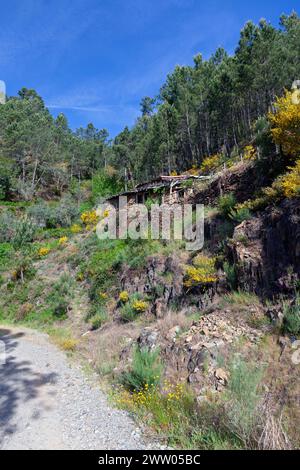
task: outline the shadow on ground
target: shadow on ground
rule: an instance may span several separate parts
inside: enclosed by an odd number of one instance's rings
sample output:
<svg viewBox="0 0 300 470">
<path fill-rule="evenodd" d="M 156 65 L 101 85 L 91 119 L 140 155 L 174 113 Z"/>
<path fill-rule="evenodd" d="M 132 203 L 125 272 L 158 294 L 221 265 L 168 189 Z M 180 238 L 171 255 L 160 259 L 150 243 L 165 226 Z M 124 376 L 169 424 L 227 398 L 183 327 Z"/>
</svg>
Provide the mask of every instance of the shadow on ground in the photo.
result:
<svg viewBox="0 0 300 470">
<path fill-rule="evenodd" d="M 24 360 L 16 355 L 19 342 L 25 335 L 25 333 L 12 331 L 12 330 L 0 328 L 0 340 L 4 342 L 6 359 L 4 364 L 0 363 L 0 448 L 3 443 L 3 438 L 5 434 L 15 432 L 17 426 L 11 422 L 19 405 L 23 405 L 30 400 L 36 397 L 40 388 L 49 383 L 56 383 L 57 379 L 57 374 L 53 373 L 38 373 L 33 370 L 33 365 L 29 360 Z"/>
</svg>

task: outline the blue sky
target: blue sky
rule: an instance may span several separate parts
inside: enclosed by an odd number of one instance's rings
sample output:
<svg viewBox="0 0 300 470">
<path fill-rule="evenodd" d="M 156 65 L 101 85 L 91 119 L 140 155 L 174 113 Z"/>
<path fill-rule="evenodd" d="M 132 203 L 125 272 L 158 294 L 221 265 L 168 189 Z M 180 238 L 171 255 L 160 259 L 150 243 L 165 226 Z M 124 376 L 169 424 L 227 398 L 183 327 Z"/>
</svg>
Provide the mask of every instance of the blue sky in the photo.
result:
<svg viewBox="0 0 300 470">
<path fill-rule="evenodd" d="M 299 14 L 300 0 L 252 0 L 246 3 L 239 0 L 37 0 L 11 0 L 7 2 L 0 0 L 0 79 L 5 80 L 8 95 L 13 95 L 23 86 L 36 89 L 54 115 L 64 111 L 73 129 L 92 121 L 98 128 L 107 128 L 112 137 L 126 125 L 132 125 L 139 113 L 139 102 L 144 95 L 155 96 L 168 73 L 178 64 L 182 65 L 192 63 L 193 56 L 200 51 L 206 59 L 219 46 L 225 47 L 227 51 L 233 52 L 238 40 L 240 29 L 249 18 L 256 22 L 263 17 L 277 26 L 280 14 L 291 12 L 294 8 Z"/>
</svg>

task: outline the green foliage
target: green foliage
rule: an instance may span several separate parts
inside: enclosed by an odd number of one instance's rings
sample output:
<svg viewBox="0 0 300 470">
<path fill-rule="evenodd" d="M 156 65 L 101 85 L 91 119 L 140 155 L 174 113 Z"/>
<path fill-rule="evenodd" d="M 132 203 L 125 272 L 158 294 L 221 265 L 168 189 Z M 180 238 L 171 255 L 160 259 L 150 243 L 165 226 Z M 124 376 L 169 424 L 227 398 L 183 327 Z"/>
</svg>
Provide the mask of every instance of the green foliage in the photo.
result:
<svg viewBox="0 0 300 470">
<path fill-rule="evenodd" d="M 129 297 L 129 299 L 126 303 L 122 303 L 121 305 L 120 312 L 120 316 L 123 321 L 126 322 L 134 321 L 139 315 L 139 314 L 144 312 L 147 309 L 148 305 L 142 298 L 140 294 L 136 293 Z"/>
<path fill-rule="evenodd" d="M 72 290 L 74 286 L 74 281 L 72 277 L 65 273 L 61 276 L 59 280 L 55 282 L 50 292 L 46 298 L 46 303 L 48 304 L 51 314 L 53 318 L 64 319 L 66 316 L 72 294 Z"/>
<path fill-rule="evenodd" d="M 15 225 L 15 232 L 12 239 L 12 244 L 15 249 L 19 250 L 29 243 L 33 241 L 37 231 L 37 227 L 32 220 L 25 216 L 19 219 Z"/>
<path fill-rule="evenodd" d="M 236 199 L 233 193 L 229 193 L 222 196 L 221 195 L 218 201 L 218 206 L 219 212 L 225 216 L 226 217 L 230 216 L 231 212 L 236 204 Z"/>
<path fill-rule="evenodd" d="M 90 318 L 90 321 L 89 319 L 92 329 L 92 330 L 96 330 L 102 326 L 108 319 L 108 315 L 106 310 L 105 307 L 101 307 L 97 309 L 97 313 Z"/>
<path fill-rule="evenodd" d="M 224 295 L 223 299 L 226 303 L 239 306 L 251 306 L 255 305 L 259 303 L 259 300 L 256 294 L 240 290 L 237 290 L 225 295 Z"/>
<path fill-rule="evenodd" d="M 0 243 L 10 242 L 12 239 L 15 233 L 15 231 L 17 220 L 16 216 L 14 215 L 12 211 L 4 210 L 0 215 Z"/>
<path fill-rule="evenodd" d="M 29 217 L 25 216 L 27 215 L 18 217 L 10 210 L 5 210 L 0 216 L 0 243 L 7 242 L 11 242 L 14 248 L 17 250 L 21 249 L 21 248 L 34 240 L 37 231 L 37 227 L 33 221 Z"/>
<path fill-rule="evenodd" d="M 120 380 L 123 385 L 130 390 L 142 390 L 146 384 L 149 386 L 154 385 L 159 383 L 163 367 L 159 357 L 160 352 L 158 349 L 151 351 L 145 348 L 143 349 L 136 347 L 133 354 L 133 358 L 132 365 L 130 371 L 125 372 L 121 375 Z"/>
<path fill-rule="evenodd" d="M 90 123 L 86 129 L 81 128 L 74 135 L 69 128 L 66 117 L 61 113 L 55 120 L 46 108 L 42 99 L 35 91 L 23 88 L 16 97 L 11 97 L 0 107 L 0 158 L 2 162 L 0 176 L 0 198 L 7 197 L 12 186 L 15 193 L 25 200 L 31 200 L 40 192 L 60 195 L 74 178 L 81 179 L 91 177 L 92 173 L 104 165 L 106 142 L 108 135 L 106 131 L 97 129 Z"/>
<path fill-rule="evenodd" d="M 241 207 L 239 208 L 230 210 L 229 217 L 235 222 L 239 224 L 243 222 L 245 220 L 247 220 L 251 218 L 251 213 L 249 209 L 245 207 Z"/>
<path fill-rule="evenodd" d="M 249 363 L 239 358 L 232 362 L 230 369 L 230 377 L 227 390 L 225 394 L 225 412 L 224 419 L 225 425 L 230 431 L 234 435 L 241 440 L 244 446 L 249 448 L 260 419 L 259 403 L 261 402 L 263 394 L 260 386 L 263 375 L 263 367 L 253 363 Z"/>
<path fill-rule="evenodd" d="M 10 243 L 4 242 L 5 243 L 0 243 L 0 265 L 3 262 L 11 255 L 12 247 Z"/>
<path fill-rule="evenodd" d="M 79 215 L 79 208 L 70 197 L 63 197 L 59 203 L 51 204 L 44 202 L 43 201 L 37 204 L 30 207 L 28 211 L 29 216 L 41 227 L 51 228 L 64 227 L 69 227 L 74 219 Z"/>
<path fill-rule="evenodd" d="M 283 331 L 290 334 L 295 335 L 300 335 L 300 295 L 298 292 L 293 302 L 294 303 L 284 302 L 283 307 L 284 318 L 283 325 Z"/>
<path fill-rule="evenodd" d="M 226 275 L 226 278 L 229 284 L 231 289 L 233 290 L 236 288 L 237 284 L 237 279 L 236 270 L 235 266 L 230 264 L 229 262 L 225 261 L 223 265 L 223 268 Z"/>
<path fill-rule="evenodd" d="M 136 311 L 133 308 L 131 303 L 129 302 L 127 303 L 122 305 L 120 311 L 120 315 L 121 319 L 125 322 L 129 322 L 134 321 L 137 317 L 138 316 Z"/>
<path fill-rule="evenodd" d="M 108 167 L 95 174 L 92 179 L 92 198 L 94 202 L 97 202 L 97 199 L 104 198 L 112 195 L 122 191 L 123 187 L 119 179 L 116 171 L 112 167 Z"/>
</svg>

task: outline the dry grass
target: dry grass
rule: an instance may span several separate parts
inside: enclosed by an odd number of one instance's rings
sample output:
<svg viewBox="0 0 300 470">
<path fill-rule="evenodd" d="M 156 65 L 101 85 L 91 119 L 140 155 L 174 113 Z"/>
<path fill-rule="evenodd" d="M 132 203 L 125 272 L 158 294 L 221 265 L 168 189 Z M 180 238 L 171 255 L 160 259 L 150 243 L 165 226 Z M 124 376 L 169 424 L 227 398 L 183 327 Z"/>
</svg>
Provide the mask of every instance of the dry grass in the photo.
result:
<svg viewBox="0 0 300 470">
<path fill-rule="evenodd" d="M 280 418 L 276 418 L 271 412 L 268 407 L 263 414 L 265 420 L 263 429 L 260 437 L 258 440 L 258 448 L 264 450 L 287 450 L 291 449 L 291 445 L 288 437 L 282 423 L 283 419 L 281 414 Z"/>
<path fill-rule="evenodd" d="M 63 339 L 57 342 L 58 346 L 65 351 L 69 351 L 74 352 L 77 346 L 78 342 L 78 341 L 72 338 L 68 338 L 70 339 Z"/>
<path fill-rule="evenodd" d="M 93 332 L 86 336 L 82 346 L 84 355 L 90 359 L 92 365 L 101 376 L 113 376 L 115 372 L 119 372 L 122 368 L 122 359 L 128 357 L 131 348 L 131 344 L 137 339 L 140 329 L 136 324 L 118 324 L 111 322 L 113 323 L 106 324 L 101 330 Z M 115 370 L 117 367 L 118 371 Z"/>
<path fill-rule="evenodd" d="M 187 316 L 185 312 L 183 311 L 176 312 L 169 310 L 163 318 L 158 320 L 154 326 L 160 333 L 162 337 L 166 338 L 172 329 L 177 326 L 179 327 L 179 331 L 184 331 L 192 325 L 193 319 Z"/>
</svg>

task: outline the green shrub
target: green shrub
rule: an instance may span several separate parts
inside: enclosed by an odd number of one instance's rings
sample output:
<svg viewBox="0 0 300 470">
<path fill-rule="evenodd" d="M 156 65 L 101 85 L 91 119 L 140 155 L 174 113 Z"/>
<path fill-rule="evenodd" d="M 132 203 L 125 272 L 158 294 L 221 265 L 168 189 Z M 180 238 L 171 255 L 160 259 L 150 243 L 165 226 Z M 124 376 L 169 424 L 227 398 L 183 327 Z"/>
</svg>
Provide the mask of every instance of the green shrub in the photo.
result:
<svg viewBox="0 0 300 470">
<path fill-rule="evenodd" d="M 233 210 L 236 203 L 236 199 L 233 193 L 229 193 L 222 196 L 220 197 L 218 201 L 218 208 L 221 214 L 222 214 L 227 217 L 229 216 L 231 211 Z"/>
<path fill-rule="evenodd" d="M 133 354 L 133 360 L 131 370 L 122 374 L 120 380 L 123 386 L 132 391 L 137 390 L 142 390 L 146 385 L 150 387 L 150 386 L 158 384 L 160 381 L 162 370 L 163 367 L 159 356 L 160 352 L 159 349 L 151 351 L 146 348 L 141 349 L 136 347 Z"/>
<path fill-rule="evenodd" d="M 37 226 L 31 218 L 26 215 L 24 215 L 19 218 L 9 210 L 7 210 L 1 214 L 0 219 L 0 243 L 7 242 L 12 242 L 12 244 L 15 249 L 19 249 L 28 243 L 33 241 L 36 235 L 37 231 Z"/>
<path fill-rule="evenodd" d="M 146 301 L 142 300 L 142 296 L 138 293 L 134 293 L 136 294 L 131 295 L 128 301 L 128 302 L 122 304 L 120 310 L 120 315 L 122 320 L 126 322 L 134 321 L 139 315 L 140 314 L 147 310 L 148 306 L 148 304 Z"/>
<path fill-rule="evenodd" d="M 223 424 L 229 430 L 231 434 L 235 436 L 242 441 L 244 447 L 248 448 L 252 447 L 251 443 L 256 440 L 256 434 L 259 434 L 260 418 L 259 405 L 262 399 L 263 394 L 260 386 L 263 375 L 263 368 L 254 363 L 250 363 L 240 358 L 238 358 L 231 363 L 230 370 L 230 377 L 225 395 L 225 412 L 223 416 Z"/>
<path fill-rule="evenodd" d="M 60 318 L 64 318 L 68 312 L 69 302 L 63 298 L 58 298 L 60 299 L 57 299 L 55 304 L 53 308 L 53 315 L 56 317 Z"/>
<path fill-rule="evenodd" d="M 11 184 L 10 179 L 7 175 L 0 174 L 0 199 L 1 201 L 7 198 L 9 194 L 10 184 Z"/>
<path fill-rule="evenodd" d="M 138 314 L 133 308 L 131 303 L 130 302 L 126 302 L 128 303 L 122 305 L 120 310 L 120 314 L 121 318 L 124 322 L 129 322 L 133 321 L 137 318 Z"/>
<path fill-rule="evenodd" d="M 251 218 L 251 213 L 249 209 L 245 207 L 241 207 L 239 208 L 230 210 L 229 217 L 237 223 L 239 224 L 243 222 L 245 220 L 247 220 Z"/>
<path fill-rule="evenodd" d="M 15 231 L 12 237 L 12 243 L 13 247 L 17 250 L 21 249 L 25 245 L 33 241 L 35 237 L 37 230 L 36 226 L 31 219 L 26 216 L 18 220 L 15 225 Z"/>
<path fill-rule="evenodd" d="M 283 331 L 290 334 L 296 335 L 300 335 L 300 294 L 297 294 L 293 303 L 284 302 L 283 307 L 284 318 L 283 323 Z"/>
<path fill-rule="evenodd" d="M 2 265 L 10 255 L 12 250 L 12 246 L 10 243 L 6 242 L 2 243 L 0 243 L 0 265 Z"/>
<path fill-rule="evenodd" d="M 105 308 L 100 308 L 102 309 L 98 309 L 97 313 L 90 318 L 90 322 L 92 330 L 96 330 L 99 328 L 107 321 L 108 317 L 107 312 Z"/>
<path fill-rule="evenodd" d="M 116 171 L 112 167 L 108 167 L 104 170 L 101 170 L 101 172 L 95 174 L 92 179 L 92 198 L 95 203 L 100 198 L 104 198 L 122 191 L 123 187 L 119 179 Z"/>
<path fill-rule="evenodd" d="M 0 214 L 0 243 L 10 242 L 14 236 L 17 220 L 16 216 L 11 212 L 13 211 L 5 210 L 4 212 Z"/>
<path fill-rule="evenodd" d="M 21 280 L 23 282 L 27 279 L 31 279 L 35 274 L 35 270 L 33 266 L 32 260 L 30 255 L 28 255 L 25 251 L 24 253 L 18 252 L 14 258 L 14 262 L 13 269 L 11 275 L 12 282 L 13 281 L 17 281 Z"/>
<path fill-rule="evenodd" d="M 237 278 L 235 265 L 231 265 L 230 263 L 226 261 L 223 265 L 223 268 L 226 275 L 226 278 L 232 290 L 236 289 L 237 285 Z"/>
<path fill-rule="evenodd" d="M 68 311 L 69 306 L 70 298 L 72 294 L 72 288 L 75 282 L 69 274 L 64 273 L 57 282 L 55 282 L 53 286 L 51 291 L 46 298 L 46 301 L 48 304 L 53 316 L 61 319 L 65 318 Z"/>
<path fill-rule="evenodd" d="M 79 209 L 77 204 L 69 197 L 63 197 L 59 203 L 53 204 L 48 204 L 43 201 L 30 207 L 28 211 L 28 215 L 35 221 L 38 226 L 48 228 L 69 227 L 74 219 L 79 215 Z"/>
</svg>

